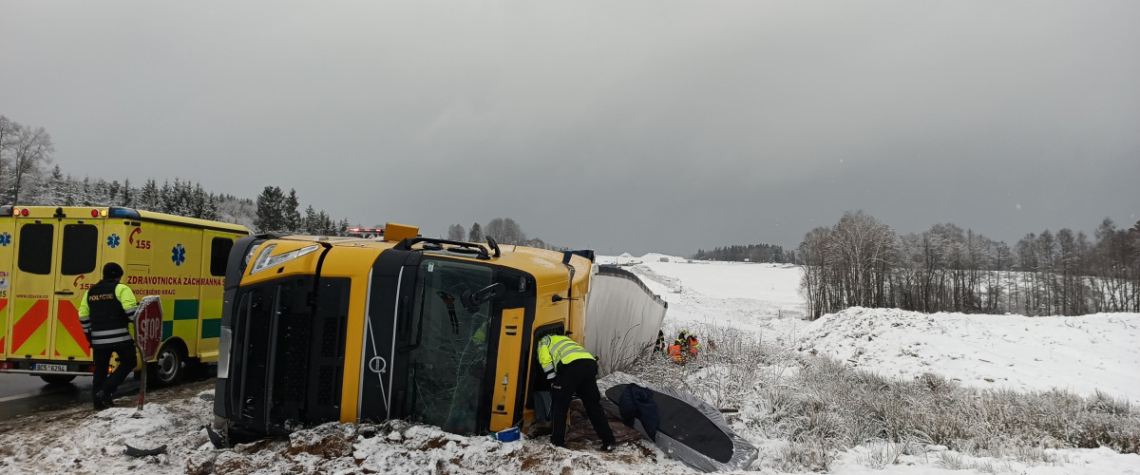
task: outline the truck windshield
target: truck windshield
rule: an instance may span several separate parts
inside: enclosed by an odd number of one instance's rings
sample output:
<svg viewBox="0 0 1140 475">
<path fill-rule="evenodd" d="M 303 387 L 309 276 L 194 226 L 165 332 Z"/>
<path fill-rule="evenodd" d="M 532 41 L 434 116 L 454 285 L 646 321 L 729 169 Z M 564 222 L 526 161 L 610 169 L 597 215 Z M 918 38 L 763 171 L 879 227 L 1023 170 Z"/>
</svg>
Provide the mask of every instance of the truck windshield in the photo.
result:
<svg viewBox="0 0 1140 475">
<path fill-rule="evenodd" d="M 493 272 L 490 267 L 449 260 L 427 258 L 420 262 L 415 290 L 412 326 L 414 334 L 413 339 L 417 343 L 409 353 L 408 387 L 412 393 L 407 400 L 406 412 L 414 419 L 454 433 L 475 433 L 487 357 L 487 337 L 491 311 L 489 302 L 473 305 L 463 297 L 492 283 Z"/>
</svg>

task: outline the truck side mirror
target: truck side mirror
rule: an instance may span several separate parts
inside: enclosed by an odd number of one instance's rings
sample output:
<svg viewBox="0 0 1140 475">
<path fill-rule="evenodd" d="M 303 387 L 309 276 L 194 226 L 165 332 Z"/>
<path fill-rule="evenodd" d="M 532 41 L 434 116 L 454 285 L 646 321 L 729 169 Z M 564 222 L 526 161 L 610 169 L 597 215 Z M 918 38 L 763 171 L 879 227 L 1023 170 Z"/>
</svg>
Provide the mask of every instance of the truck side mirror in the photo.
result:
<svg viewBox="0 0 1140 475">
<path fill-rule="evenodd" d="M 461 300 L 465 308 L 471 313 L 477 312 L 480 305 L 485 302 L 501 296 L 505 294 L 505 286 L 500 283 L 495 283 L 474 292 L 464 291 Z"/>
</svg>

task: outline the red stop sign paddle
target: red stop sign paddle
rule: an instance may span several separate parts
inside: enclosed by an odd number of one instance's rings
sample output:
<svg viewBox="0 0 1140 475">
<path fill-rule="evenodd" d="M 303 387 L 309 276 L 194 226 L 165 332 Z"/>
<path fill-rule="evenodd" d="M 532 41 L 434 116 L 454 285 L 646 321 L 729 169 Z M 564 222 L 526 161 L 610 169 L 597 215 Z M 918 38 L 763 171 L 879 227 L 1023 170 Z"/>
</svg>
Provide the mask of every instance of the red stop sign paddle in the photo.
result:
<svg viewBox="0 0 1140 475">
<path fill-rule="evenodd" d="M 141 383 L 140 388 L 138 406 L 134 417 L 140 417 L 145 401 L 147 373 L 147 362 L 156 357 L 162 336 L 162 308 L 159 296 L 146 296 L 142 300 L 136 313 L 135 323 L 136 333 L 136 344 L 139 350 L 142 361 Z"/>
<path fill-rule="evenodd" d="M 144 361 L 151 360 L 157 356 L 158 349 L 161 342 L 163 317 L 161 304 L 159 296 L 147 296 L 142 299 L 136 314 L 136 341 L 142 357 Z"/>
</svg>

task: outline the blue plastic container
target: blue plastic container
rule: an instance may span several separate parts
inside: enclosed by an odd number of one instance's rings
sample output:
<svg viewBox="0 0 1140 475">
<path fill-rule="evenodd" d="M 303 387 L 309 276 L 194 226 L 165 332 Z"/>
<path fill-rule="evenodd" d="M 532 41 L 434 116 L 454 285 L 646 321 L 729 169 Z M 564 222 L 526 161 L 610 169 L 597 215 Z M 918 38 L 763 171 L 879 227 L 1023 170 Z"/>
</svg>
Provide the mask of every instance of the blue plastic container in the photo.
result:
<svg viewBox="0 0 1140 475">
<path fill-rule="evenodd" d="M 495 433 L 495 438 L 500 441 L 504 442 L 508 442 L 515 441 L 519 440 L 521 436 L 521 431 L 517 426 L 512 428 L 508 429 Z"/>
</svg>

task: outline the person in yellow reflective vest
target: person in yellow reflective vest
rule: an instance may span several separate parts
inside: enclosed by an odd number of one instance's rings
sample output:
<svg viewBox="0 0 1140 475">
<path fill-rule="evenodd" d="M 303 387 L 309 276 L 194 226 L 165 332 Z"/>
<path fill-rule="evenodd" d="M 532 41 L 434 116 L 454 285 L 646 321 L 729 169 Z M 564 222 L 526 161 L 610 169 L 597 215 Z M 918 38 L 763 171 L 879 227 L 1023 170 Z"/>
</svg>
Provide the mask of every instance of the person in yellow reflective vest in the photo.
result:
<svg viewBox="0 0 1140 475">
<path fill-rule="evenodd" d="M 131 288 L 119 282 L 124 273 L 122 267 L 116 263 L 110 262 L 103 267 L 103 280 L 93 286 L 85 293 L 78 311 L 79 320 L 92 350 L 94 366 L 92 397 L 94 408 L 100 410 L 113 406 L 113 395 L 120 383 L 133 371 L 137 361 L 134 341 L 129 331 L 129 324 L 134 322 L 138 305 Z M 107 376 L 112 353 L 119 355 L 119 364 L 111 375 Z"/>
<path fill-rule="evenodd" d="M 600 395 L 596 380 L 598 369 L 596 359 L 582 347 L 568 337 L 561 335 L 547 335 L 539 341 L 537 349 L 538 360 L 548 380 L 552 381 L 553 419 L 553 432 L 550 439 L 553 445 L 563 448 L 569 406 L 572 396 L 576 393 L 582 401 L 594 430 L 602 442 L 601 450 L 608 452 L 612 450 L 616 442 L 605 413 L 600 404 Z"/>
</svg>

